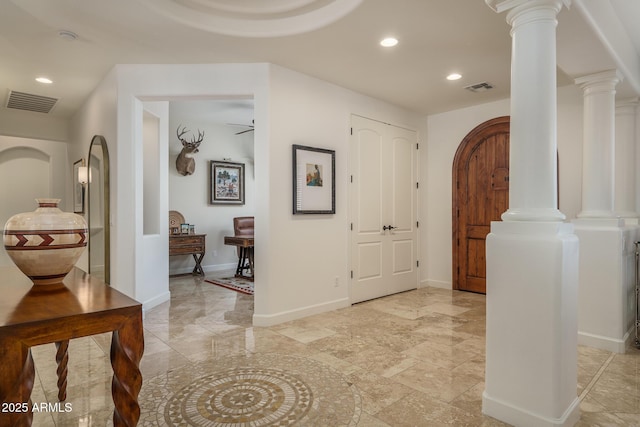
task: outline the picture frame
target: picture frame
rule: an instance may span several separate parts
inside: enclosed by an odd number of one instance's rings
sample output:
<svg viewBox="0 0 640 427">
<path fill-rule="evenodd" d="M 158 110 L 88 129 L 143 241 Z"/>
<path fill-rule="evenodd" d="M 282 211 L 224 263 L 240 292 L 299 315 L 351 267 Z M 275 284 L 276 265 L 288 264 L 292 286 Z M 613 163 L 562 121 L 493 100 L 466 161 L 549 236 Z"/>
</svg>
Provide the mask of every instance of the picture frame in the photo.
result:
<svg viewBox="0 0 640 427">
<path fill-rule="evenodd" d="M 311 147 L 302 145 L 292 145 L 293 192 L 293 214 L 335 214 L 335 150 Z"/>
<path fill-rule="evenodd" d="M 73 163 L 73 170 L 72 174 L 73 178 L 73 199 L 74 213 L 84 214 L 85 185 L 81 178 L 80 174 L 81 168 L 86 168 L 85 162 L 84 158 L 83 158 Z"/>
<path fill-rule="evenodd" d="M 242 163 L 237 163 L 225 161 L 219 161 L 211 160 L 209 170 L 210 187 L 209 194 L 209 203 L 212 205 L 245 205 L 245 165 Z"/>
<path fill-rule="evenodd" d="M 182 234 L 189 234 L 189 224 L 185 223 L 182 223 L 180 227 L 181 233 Z"/>
</svg>

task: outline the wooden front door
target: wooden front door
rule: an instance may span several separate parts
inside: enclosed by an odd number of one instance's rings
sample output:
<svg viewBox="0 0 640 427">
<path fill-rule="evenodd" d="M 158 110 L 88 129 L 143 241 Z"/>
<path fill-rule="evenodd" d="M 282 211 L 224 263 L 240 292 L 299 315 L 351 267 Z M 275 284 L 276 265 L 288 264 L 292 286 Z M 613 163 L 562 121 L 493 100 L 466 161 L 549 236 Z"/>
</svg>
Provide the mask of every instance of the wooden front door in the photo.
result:
<svg viewBox="0 0 640 427">
<path fill-rule="evenodd" d="M 453 289 L 482 293 L 486 293 L 486 273 L 485 240 L 490 230 L 490 221 L 499 221 L 502 215 L 508 208 L 509 172 L 509 140 L 510 118 L 506 116 L 493 119 L 481 124 L 471 131 L 462 141 L 456 153 L 453 168 L 453 243 Z"/>
</svg>

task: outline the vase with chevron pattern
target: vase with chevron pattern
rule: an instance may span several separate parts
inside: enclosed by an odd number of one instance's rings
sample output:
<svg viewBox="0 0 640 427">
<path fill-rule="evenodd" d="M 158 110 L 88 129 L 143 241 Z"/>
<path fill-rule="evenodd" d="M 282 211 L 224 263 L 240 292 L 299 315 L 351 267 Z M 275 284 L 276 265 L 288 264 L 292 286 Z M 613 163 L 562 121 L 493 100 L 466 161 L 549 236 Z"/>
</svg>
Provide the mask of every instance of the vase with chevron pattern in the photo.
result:
<svg viewBox="0 0 640 427">
<path fill-rule="evenodd" d="M 36 199 L 39 205 L 36 211 L 16 214 L 7 221 L 4 228 L 4 246 L 9 256 L 19 269 L 32 280 L 35 285 L 48 285 L 60 283 L 73 267 L 86 247 L 87 243 L 87 225 L 85 220 L 82 216 L 72 213 L 61 211 L 58 207 L 59 199 L 44 199 Z"/>
</svg>

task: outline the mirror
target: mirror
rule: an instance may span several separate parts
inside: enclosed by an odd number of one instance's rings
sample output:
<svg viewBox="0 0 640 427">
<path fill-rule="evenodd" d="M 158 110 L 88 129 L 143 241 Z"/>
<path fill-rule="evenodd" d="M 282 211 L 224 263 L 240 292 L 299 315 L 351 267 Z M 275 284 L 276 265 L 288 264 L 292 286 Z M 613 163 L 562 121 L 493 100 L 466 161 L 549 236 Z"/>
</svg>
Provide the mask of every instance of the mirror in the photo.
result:
<svg viewBox="0 0 640 427">
<path fill-rule="evenodd" d="M 87 188 L 88 212 L 87 219 L 89 230 L 89 273 L 101 279 L 106 283 L 110 283 L 110 235 L 109 220 L 110 216 L 109 205 L 110 198 L 109 193 L 109 155 L 106 140 L 102 135 L 97 135 L 92 138 L 88 158 L 88 181 Z"/>
</svg>

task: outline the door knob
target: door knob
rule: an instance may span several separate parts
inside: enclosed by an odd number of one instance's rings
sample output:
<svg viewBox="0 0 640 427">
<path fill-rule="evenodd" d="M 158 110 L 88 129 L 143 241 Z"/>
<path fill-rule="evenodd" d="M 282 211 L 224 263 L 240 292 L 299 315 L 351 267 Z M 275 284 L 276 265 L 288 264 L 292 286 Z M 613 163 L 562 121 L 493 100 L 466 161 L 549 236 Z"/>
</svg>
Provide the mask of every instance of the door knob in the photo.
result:
<svg viewBox="0 0 640 427">
<path fill-rule="evenodd" d="M 394 227 L 390 225 L 386 226 L 383 226 L 383 229 L 384 231 L 389 230 L 395 229 L 398 227 Z"/>
</svg>

